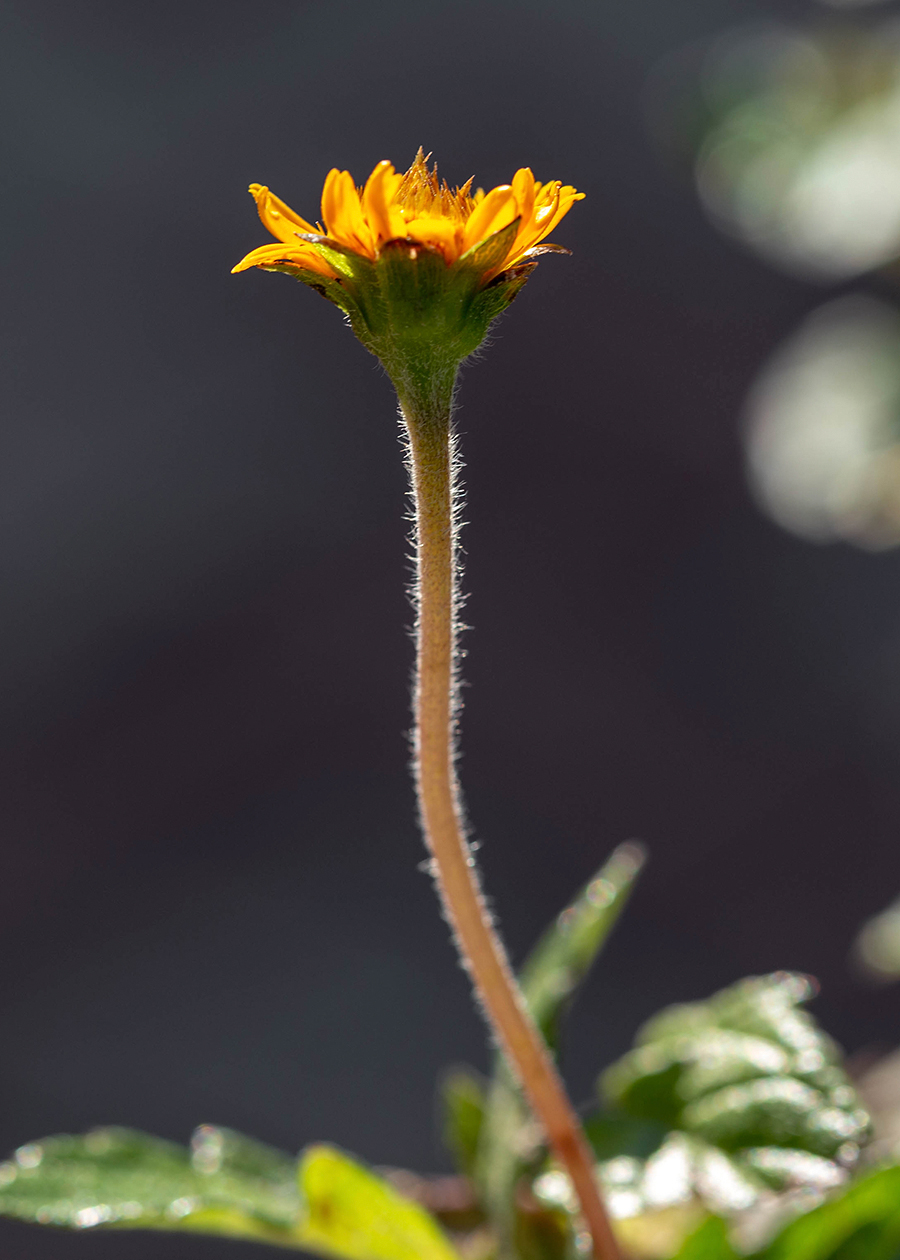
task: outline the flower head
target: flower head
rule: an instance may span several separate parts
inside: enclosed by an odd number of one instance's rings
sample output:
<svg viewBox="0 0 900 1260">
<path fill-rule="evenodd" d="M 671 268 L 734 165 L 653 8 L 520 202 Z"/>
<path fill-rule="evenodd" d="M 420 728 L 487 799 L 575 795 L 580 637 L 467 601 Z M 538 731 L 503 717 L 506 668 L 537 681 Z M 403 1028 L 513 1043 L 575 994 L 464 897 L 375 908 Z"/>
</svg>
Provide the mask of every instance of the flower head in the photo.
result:
<svg viewBox="0 0 900 1260">
<path fill-rule="evenodd" d="M 493 259 L 480 278 L 486 283 L 503 271 L 529 262 L 541 253 L 560 248 L 541 244 L 574 204 L 585 195 L 558 181 L 541 184 L 527 167 L 517 171 L 511 184 L 471 192 L 472 180 L 454 190 L 437 179 L 437 166 L 430 170 L 422 149 L 404 176 L 387 161 L 380 161 L 363 187 L 358 189 L 348 171 L 331 170 L 326 178 L 321 201 L 322 222 L 314 226 L 295 213 L 263 185 L 250 185 L 262 222 L 279 242 L 254 249 L 233 269 L 235 273 L 256 266 L 265 268 L 284 263 L 335 280 L 341 276 L 328 260 L 328 245 L 376 262 L 387 244 L 400 241 L 420 246 L 441 256 L 447 265 L 453 265 L 501 231 L 505 231 L 502 256 Z"/>
<path fill-rule="evenodd" d="M 321 201 L 322 221 L 314 225 L 300 216 L 262 185 L 250 185 L 261 220 L 278 242 L 253 249 L 233 270 L 239 272 L 253 267 L 289 273 L 314 288 L 345 311 L 357 336 L 395 374 L 426 358 L 454 366 L 481 343 L 492 320 L 510 303 L 544 252 L 568 252 L 545 239 L 582 194 L 556 180 L 542 185 L 526 167 L 517 172 L 511 184 L 472 192 L 471 181 L 454 190 L 440 180 L 421 149 L 409 170 L 400 175 L 388 161 L 379 162 L 363 187 L 356 186 L 349 172 L 333 169 L 326 178 Z"/>
</svg>

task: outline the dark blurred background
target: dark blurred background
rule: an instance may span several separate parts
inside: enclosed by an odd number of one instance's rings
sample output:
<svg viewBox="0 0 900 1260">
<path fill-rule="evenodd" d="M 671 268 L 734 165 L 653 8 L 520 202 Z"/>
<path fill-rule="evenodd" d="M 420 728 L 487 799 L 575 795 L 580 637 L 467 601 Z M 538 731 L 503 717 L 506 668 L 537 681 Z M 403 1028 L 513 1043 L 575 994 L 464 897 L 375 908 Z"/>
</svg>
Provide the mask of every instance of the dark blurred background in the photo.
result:
<svg viewBox="0 0 900 1260">
<path fill-rule="evenodd" d="M 409 645 L 403 475 L 390 385 L 328 305 L 284 276 L 228 273 L 243 253 L 267 240 L 245 186 L 259 180 L 313 219 L 326 170 L 338 164 L 362 179 L 383 156 L 403 167 L 423 143 L 451 182 L 504 183 L 521 164 L 588 193 L 554 235 L 575 257 L 545 259 L 482 358 L 466 368 L 458 413 L 467 468 L 467 642 L 463 777 L 490 893 L 516 959 L 617 842 L 640 836 L 652 855 L 639 889 L 571 1023 L 567 1072 L 577 1098 L 660 1004 L 699 997 L 743 975 L 793 967 L 820 977 L 816 1014 L 852 1052 L 898 1043 L 897 987 L 867 985 L 847 960 L 858 926 L 900 892 L 900 554 L 805 543 L 764 518 L 746 489 L 738 416 L 763 361 L 823 298 L 821 287 L 778 271 L 711 227 L 690 185 L 668 170 L 646 128 L 645 83 L 662 57 L 732 26 L 767 16 L 802 21 L 822 6 L 742 0 L 584 0 L 163 2 L 4 0 L 0 8 L 5 283 L 0 491 L 0 815 L 4 837 L 0 897 L 0 1148 L 50 1133 L 121 1122 L 184 1141 L 197 1122 L 227 1123 L 289 1150 L 326 1137 L 377 1163 L 446 1167 L 434 1130 L 434 1082 L 442 1064 L 490 1062 L 483 1030 L 423 873 L 407 769 Z M 152 1236 L 55 1234 L 0 1226 L 2 1257 L 213 1257 L 232 1244 Z"/>
</svg>

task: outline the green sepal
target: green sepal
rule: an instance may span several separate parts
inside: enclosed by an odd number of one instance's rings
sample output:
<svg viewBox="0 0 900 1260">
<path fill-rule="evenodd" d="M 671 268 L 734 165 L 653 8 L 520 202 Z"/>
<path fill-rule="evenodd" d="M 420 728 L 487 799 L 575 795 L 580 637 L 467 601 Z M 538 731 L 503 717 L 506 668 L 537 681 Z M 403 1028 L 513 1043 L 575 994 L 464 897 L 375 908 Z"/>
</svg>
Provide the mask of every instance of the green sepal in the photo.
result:
<svg viewBox="0 0 900 1260">
<path fill-rule="evenodd" d="M 518 219 L 470 249 L 450 266 L 439 251 L 406 237 L 386 242 L 374 261 L 322 235 L 298 233 L 336 273 L 336 278 L 326 277 L 286 260 L 267 265 L 261 269 L 288 273 L 326 297 L 347 314 L 358 339 L 383 362 L 404 403 L 422 415 L 434 410 L 437 398 L 446 410 L 459 364 L 479 347 L 493 322 L 514 299 L 537 264 L 527 260 L 487 280 L 503 262 L 519 228 Z"/>
<path fill-rule="evenodd" d="M 259 266 L 261 270 L 284 273 L 312 288 L 346 313 L 350 313 L 352 300 L 346 289 L 336 280 L 288 261 Z"/>
<path fill-rule="evenodd" d="M 320 257 L 343 279 L 354 280 L 362 268 L 367 264 L 371 267 L 369 260 L 337 242 L 323 235 L 302 233 L 296 233 L 299 239 L 313 245 Z"/>
<path fill-rule="evenodd" d="M 470 269 L 481 275 L 486 275 L 498 268 L 507 255 L 521 224 L 521 216 L 519 216 L 508 225 L 470 248 L 453 265 L 455 269 Z"/>
</svg>

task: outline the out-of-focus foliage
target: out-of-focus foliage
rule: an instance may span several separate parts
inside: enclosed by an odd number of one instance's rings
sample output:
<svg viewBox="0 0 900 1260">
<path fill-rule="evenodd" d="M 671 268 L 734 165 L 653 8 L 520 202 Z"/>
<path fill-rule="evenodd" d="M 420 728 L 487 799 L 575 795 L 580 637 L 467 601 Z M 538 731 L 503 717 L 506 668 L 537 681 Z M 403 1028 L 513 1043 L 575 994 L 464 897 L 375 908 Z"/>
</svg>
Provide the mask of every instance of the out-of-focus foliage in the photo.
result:
<svg viewBox="0 0 900 1260">
<path fill-rule="evenodd" d="M 602 1075 L 601 1092 L 608 1102 L 635 1116 L 654 1119 L 729 1151 L 741 1152 L 741 1159 L 766 1179 L 776 1179 L 786 1151 L 804 1151 L 824 1159 L 852 1163 L 868 1134 L 869 1120 L 840 1065 L 839 1050 L 799 1006 L 813 995 L 807 978 L 786 972 L 744 981 L 701 1002 L 670 1007 L 647 1023 L 638 1034 L 636 1048 Z"/>
<path fill-rule="evenodd" d="M 439 1094 L 441 1107 L 442 1131 L 444 1142 L 461 1172 L 468 1176 L 474 1176 L 484 1117 L 485 1097 L 485 1085 L 481 1078 L 468 1068 L 458 1067 L 445 1074 L 440 1084 Z"/>
<path fill-rule="evenodd" d="M 706 1221 L 684 1244 L 677 1254 L 677 1260 L 736 1260 L 749 1254 L 760 1260 L 895 1260 L 900 1252 L 900 1167 L 894 1166 L 879 1170 L 859 1179 L 839 1196 L 830 1200 L 788 1225 L 776 1239 L 763 1248 L 750 1251 L 733 1247 L 725 1221 L 714 1218 Z"/>
<path fill-rule="evenodd" d="M 814 1207 L 823 1194 L 842 1185 L 869 1135 L 870 1120 L 841 1067 L 838 1049 L 800 1006 L 813 992 L 805 977 L 778 972 L 772 976 L 746 980 L 702 1002 L 670 1007 L 640 1029 L 635 1049 L 603 1073 L 599 1087 L 605 1102 L 628 1115 L 658 1122 L 671 1131 L 661 1147 L 645 1161 L 620 1157 L 600 1166 L 613 1216 L 630 1217 L 698 1201 L 719 1216 L 753 1215 L 748 1237 L 764 1238 L 794 1213 Z"/>
<path fill-rule="evenodd" d="M 297 1160 L 226 1129 L 205 1125 L 196 1131 L 190 1149 L 127 1129 L 99 1129 L 82 1136 L 56 1136 L 19 1148 L 13 1160 L 0 1165 L 0 1214 L 41 1224 L 63 1225 L 81 1229 L 104 1227 L 186 1231 L 241 1238 L 353 1260 L 457 1260 L 456 1254 L 433 1219 L 422 1207 L 399 1194 L 391 1185 L 333 1147 L 312 1146 Z"/>
<path fill-rule="evenodd" d="M 85 1229 L 100 1226 L 172 1230 L 188 1229 L 267 1241 L 289 1241 L 301 1208 L 294 1159 L 227 1130 L 203 1125 L 194 1135 L 191 1150 L 135 1131 L 119 1128 L 98 1129 L 83 1136 L 55 1136 L 19 1148 L 12 1160 L 0 1165 L 0 1213 L 26 1220 Z"/>
<path fill-rule="evenodd" d="M 689 132 L 680 141 L 690 140 L 696 152 L 695 179 L 702 202 L 716 224 L 736 236 L 777 265 L 798 274 L 825 281 L 844 280 L 892 262 L 900 251 L 900 28 L 892 21 L 870 28 L 845 21 L 807 28 L 772 25 L 725 34 L 706 50 L 698 74 L 675 85 Z"/>
<path fill-rule="evenodd" d="M 853 946 L 857 959 L 872 978 L 887 981 L 900 979 L 900 901 L 896 901 L 885 910 L 869 919 L 862 928 Z"/>
<path fill-rule="evenodd" d="M 778 522 L 814 542 L 846 538 L 871 548 L 900 543 L 900 315 L 894 307 L 873 297 L 843 297 L 818 309 L 777 351 L 758 377 L 747 401 L 745 437 L 751 483 L 760 502 Z"/>
<path fill-rule="evenodd" d="M 418 1204 L 400 1194 L 384 1180 L 335 1148 L 321 1145 L 306 1149 L 300 1160 L 299 1179 L 303 1208 L 299 1239 L 304 1249 L 353 1260 L 457 1260 L 456 1254 L 431 1216 Z"/>
<path fill-rule="evenodd" d="M 900 1049 L 880 1058 L 866 1069 L 857 1080 L 858 1091 L 873 1120 L 874 1138 L 866 1152 L 866 1161 L 900 1163 Z"/>
<path fill-rule="evenodd" d="M 732 30 L 705 45 L 686 49 L 661 64 L 649 91 L 651 124 L 669 154 L 688 160 L 700 199 L 715 224 L 779 268 L 820 283 L 837 283 L 878 270 L 889 283 L 900 279 L 900 21 L 846 13 L 826 20 L 811 11 L 805 25 L 768 25 Z M 784 527 L 814 542 L 845 540 L 873 549 L 900 543 L 900 310 L 886 299 L 846 295 L 814 313 L 775 353 L 761 372 L 748 400 L 745 436 L 750 481 L 762 508 Z M 832 8 L 858 9 L 856 1 L 833 0 Z"/>
<path fill-rule="evenodd" d="M 862 1083 L 879 1123 L 871 1153 L 891 1166 L 851 1179 L 870 1121 L 841 1067 L 839 1050 L 801 1006 L 813 993 L 808 979 L 788 972 L 742 981 L 707 1000 L 667 1008 L 640 1030 L 635 1048 L 601 1075 L 603 1109 L 587 1118 L 586 1130 L 597 1157 L 597 1174 L 626 1260 L 733 1260 L 897 1260 L 900 1255 L 900 1068 L 889 1059 L 871 1069 Z M 24 1146 L 0 1168 L 0 1215 L 50 1225 L 190 1231 L 259 1242 L 345 1260 L 575 1260 L 581 1252 L 579 1206 L 502 1063 L 489 1084 L 467 1069 L 456 1069 L 442 1081 L 444 1135 L 463 1176 L 434 1180 L 398 1171 L 381 1176 L 331 1146 L 309 1146 L 298 1160 L 226 1129 L 202 1126 L 188 1149 L 129 1129 L 101 1129 L 80 1137 L 58 1136 Z M 523 970 L 523 988 L 541 1027 L 556 1050 L 563 1015 L 625 904 L 643 860 L 640 848 L 622 846 L 543 937 Z"/>
</svg>

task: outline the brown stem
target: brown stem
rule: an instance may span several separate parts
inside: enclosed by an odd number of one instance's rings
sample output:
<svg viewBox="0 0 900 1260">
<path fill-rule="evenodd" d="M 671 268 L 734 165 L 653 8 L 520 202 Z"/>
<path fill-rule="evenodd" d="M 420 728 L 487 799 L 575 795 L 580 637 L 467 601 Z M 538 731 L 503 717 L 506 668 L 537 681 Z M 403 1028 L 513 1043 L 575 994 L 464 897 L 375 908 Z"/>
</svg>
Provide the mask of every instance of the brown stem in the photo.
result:
<svg viewBox="0 0 900 1260">
<path fill-rule="evenodd" d="M 595 1179 L 588 1144 L 542 1036 L 530 1016 L 486 906 L 465 828 L 455 764 L 456 650 L 458 592 L 453 451 L 449 397 L 443 405 L 417 409 L 400 398 L 408 435 L 416 530 L 417 665 L 414 698 L 414 764 L 422 827 L 433 861 L 434 874 L 442 904 L 487 1019 L 559 1161 L 571 1179 L 592 1239 L 595 1260 L 620 1260 L 620 1254 Z"/>
</svg>

